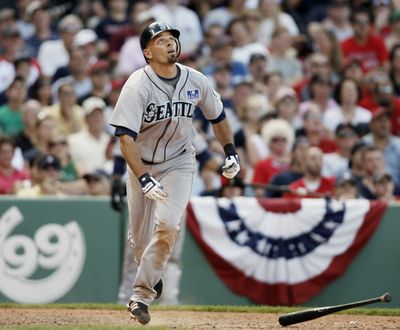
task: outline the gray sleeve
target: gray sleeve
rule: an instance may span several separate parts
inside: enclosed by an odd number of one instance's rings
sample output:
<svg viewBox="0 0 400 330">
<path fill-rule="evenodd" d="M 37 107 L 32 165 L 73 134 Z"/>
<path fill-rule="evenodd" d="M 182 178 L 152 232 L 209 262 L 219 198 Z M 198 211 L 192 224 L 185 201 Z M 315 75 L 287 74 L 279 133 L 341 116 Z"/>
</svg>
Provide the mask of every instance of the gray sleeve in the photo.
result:
<svg viewBox="0 0 400 330">
<path fill-rule="evenodd" d="M 203 79 L 202 80 L 202 97 L 198 105 L 202 111 L 206 119 L 213 120 L 219 117 L 223 110 L 223 105 L 220 96 L 212 87 L 210 83 L 206 77 L 202 75 Z"/>
<path fill-rule="evenodd" d="M 142 121 L 143 111 L 145 106 L 144 93 L 138 88 L 133 85 L 129 84 L 125 84 L 121 91 L 121 92 L 114 110 L 111 115 L 109 123 L 113 126 L 121 126 L 129 129 L 134 132 L 139 133 Z"/>
</svg>

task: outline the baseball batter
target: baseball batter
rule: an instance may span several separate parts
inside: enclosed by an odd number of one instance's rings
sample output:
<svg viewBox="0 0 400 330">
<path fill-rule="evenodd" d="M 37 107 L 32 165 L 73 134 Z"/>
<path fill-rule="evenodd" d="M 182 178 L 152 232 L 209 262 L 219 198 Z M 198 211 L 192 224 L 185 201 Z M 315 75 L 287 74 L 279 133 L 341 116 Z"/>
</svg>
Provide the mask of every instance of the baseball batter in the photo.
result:
<svg viewBox="0 0 400 330">
<path fill-rule="evenodd" d="M 180 229 L 180 220 L 189 200 L 195 168 L 195 157 L 192 142 L 193 138 L 192 119 L 193 113 L 197 105 L 203 112 L 205 117 L 212 123 L 214 134 L 224 149 L 226 156 L 222 174 L 228 178 L 234 178 L 240 169 L 239 160 L 233 142 L 232 133 L 219 96 L 212 88 L 205 76 L 198 71 L 177 63 L 180 50 L 179 36 L 180 32 L 161 22 L 154 22 L 144 29 L 140 38 L 141 47 L 148 65 L 132 74 L 124 85 L 109 123 L 115 127 L 115 135 L 119 137 L 121 151 L 128 165 L 127 193 L 132 247 L 135 259 L 139 265 L 133 285 L 133 293 L 127 306 L 133 318 L 146 325 L 151 319 L 147 308 L 155 298 L 160 295 L 162 274 L 170 257 Z"/>
</svg>

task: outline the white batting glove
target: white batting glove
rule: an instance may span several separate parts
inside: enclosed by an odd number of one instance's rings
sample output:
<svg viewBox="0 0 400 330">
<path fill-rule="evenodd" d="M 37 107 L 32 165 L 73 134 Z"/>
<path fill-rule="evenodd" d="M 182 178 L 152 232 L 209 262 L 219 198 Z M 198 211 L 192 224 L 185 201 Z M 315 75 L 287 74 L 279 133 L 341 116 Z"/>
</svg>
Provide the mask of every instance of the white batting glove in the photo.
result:
<svg viewBox="0 0 400 330">
<path fill-rule="evenodd" d="M 163 186 L 154 178 L 148 173 L 143 174 L 140 178 L 139 176 L 139 181 L 142 187 L 142 191 L 145 197 L 155 200 L 162 200 L 167 199 L 168 195 L 164 190 Z"/>
<path fill-rule="evenodd" d="M 232 179 L 237 175 L 240 170 L 240 164 L 238 155 L 232 155 L 226 157 L 225 164 L 222 168 L 222 175 L 228 179 Z"/>
</svg>

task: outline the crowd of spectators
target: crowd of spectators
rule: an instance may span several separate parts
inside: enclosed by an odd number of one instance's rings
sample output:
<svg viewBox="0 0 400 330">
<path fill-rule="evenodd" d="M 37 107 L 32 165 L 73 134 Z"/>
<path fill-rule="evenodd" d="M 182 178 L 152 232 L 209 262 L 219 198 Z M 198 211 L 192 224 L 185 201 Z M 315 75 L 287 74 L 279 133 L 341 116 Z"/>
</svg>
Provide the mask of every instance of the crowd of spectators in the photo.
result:
<svg viewBox="0 0 400 330">
<path fill-rule="evenodd" d="M 225 158 L 200 110 L 193 117 L 196 137 L 206 146 L 200 160 L 192 194 L 233 197 L 237 195 L 277 197 L 324 197 L 396 200 L 400 194 L 400 50 L 400 0 L 207 0 L 153 0 L 149 1 L 101 0 L 18 0 L 2 2 L 0 6 L 0 193 L 22 196 L 57 195 L 109 195 L 110 191 L 115 140 L 108 120 L 124 82 L 132 72 L 146 65 L 140 48 L 139 37 L 143 28 L 153 21 L 163 21 L 181 31 L 182 52 L 179 61 L 200 71 L 208 77 L 221 97 L 227 115 L 231 123 L 242 169 L 239 178 L 229 181 L 222 179 L 218 170 Z"/>
</svg>

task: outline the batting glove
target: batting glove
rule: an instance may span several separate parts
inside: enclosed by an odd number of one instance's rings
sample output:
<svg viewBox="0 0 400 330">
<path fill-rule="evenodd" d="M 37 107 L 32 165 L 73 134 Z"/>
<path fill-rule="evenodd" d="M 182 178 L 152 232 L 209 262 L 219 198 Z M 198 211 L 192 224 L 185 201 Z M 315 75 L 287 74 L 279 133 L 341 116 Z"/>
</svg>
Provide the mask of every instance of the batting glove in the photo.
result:
<svg viewBox="0 0 400 330">
<path fill-rule="evenodd" d="M 160 183 L 148 173 L 143 174 L 140 178 L 139 176 L 139 181 L 142 187 L 142 191 L 145 197 L 155 200 L 162 200 L 167 199 L 168 195 L 164 190 L 164 189 Z"/>
<path fill-rule="evenodd" d="M 233 145 L 234 144 L 228 144 L 224 147 L 225 155 L 226 153 L 226 158 L 224 166 L 222 168 L 222 175 L 228 179 L 232 179 L 237 175 L 240 170 L 240 164 L 239 157 Z"/>
</svg>

